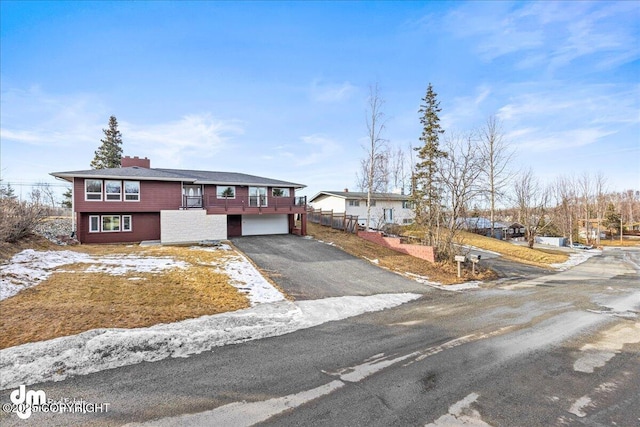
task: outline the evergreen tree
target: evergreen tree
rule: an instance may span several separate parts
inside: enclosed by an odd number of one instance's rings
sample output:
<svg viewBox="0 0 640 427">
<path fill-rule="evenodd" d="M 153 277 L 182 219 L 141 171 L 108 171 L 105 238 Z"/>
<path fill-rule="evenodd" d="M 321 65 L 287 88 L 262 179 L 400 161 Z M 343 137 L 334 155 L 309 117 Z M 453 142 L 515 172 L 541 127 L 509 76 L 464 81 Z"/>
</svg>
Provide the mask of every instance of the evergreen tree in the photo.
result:
<svg viewBox="0 0 640 427">
<path fill-rule="evenodd" d="M 415 148 L 419 160 L 415 167 L 414 179 L 414 191 L 412 195 L 415 208 L 415 219 L 418 224 L 427 227 L 427 244 L 434 245 L 434 238 L 441 206 L 441 190 L 438 185 L 437 174 L 438 159 L 447 158 L 447 153 L 439 148 L 439 137 L 444 131 L 440 125 L 439 113 L 441 109 L 431 83 L 429 83 L 425 97 L 419 111 L 421 115 L 420 120 L 423 127 L 422 134 L 419 138 L 423 145 Z"/>
<path fill-rule="evenodd" d="M 112 115 L 109 120 L 109 129 L 102 129 L 105 135 L 103 139 L 101 139 L 101 145 L 95 153 L 95 156 L 90 165 L 92 169 L 117 168 L 121 166 L 122 150 L 122 137 L 120 132 L 118 129 L 118 125 L 116 117 Z"/>
<path fill-rule="evenodd" d="M 613 203 L 609 203 L 606 210 L 605 217 L 605 221 L 606 227 L 610 230 L 611 234 L 611 238 L 613 239 L 613 235 L 620 230 L 621 222 L 621 216 L 619 212 L 617 212 L 615 207 Z"/>
<path fill-rule="evenodd" d="M 61 203 L 62 206 L 66 208 L 71 208 L 72 206 L 72 192 L 71 188 L 68 188 L 63 194 L 64 199 Z"/>
</svg>

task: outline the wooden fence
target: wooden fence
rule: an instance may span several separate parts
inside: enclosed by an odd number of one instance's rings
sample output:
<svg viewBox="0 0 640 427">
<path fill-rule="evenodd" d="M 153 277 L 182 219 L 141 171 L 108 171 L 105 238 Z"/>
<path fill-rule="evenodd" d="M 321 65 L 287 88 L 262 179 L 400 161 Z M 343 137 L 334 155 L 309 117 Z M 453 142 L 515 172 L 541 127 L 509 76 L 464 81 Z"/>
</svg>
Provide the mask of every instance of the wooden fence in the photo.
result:
<svg viewBox="0 0 640 427">
<path fill-rule="evenodd" d="M 358 215 L 347 215 L 343 212 L 334 213 L 333 211 L 326 211 L 310 209 L 308 212 L 308 221 L 325 226 L 351 233 L 356 234 L 358 230 Z"/>
</svg>

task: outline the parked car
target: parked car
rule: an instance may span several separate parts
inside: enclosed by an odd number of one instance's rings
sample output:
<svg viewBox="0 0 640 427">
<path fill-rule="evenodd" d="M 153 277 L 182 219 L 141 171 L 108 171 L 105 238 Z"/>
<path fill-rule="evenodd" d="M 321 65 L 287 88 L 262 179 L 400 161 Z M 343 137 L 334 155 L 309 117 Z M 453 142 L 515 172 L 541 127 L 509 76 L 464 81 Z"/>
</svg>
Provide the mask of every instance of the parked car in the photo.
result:
<svg viewBox="0 0 640 427">
<path fill-rule="evenodd" d="M 571 245 L 571 247 L 575 249 L 579 249 L 588 250 L 593 248 L 594 247 L 590 245 L 588 246 L 578 242 L 573 242 Z"/>
</svg>

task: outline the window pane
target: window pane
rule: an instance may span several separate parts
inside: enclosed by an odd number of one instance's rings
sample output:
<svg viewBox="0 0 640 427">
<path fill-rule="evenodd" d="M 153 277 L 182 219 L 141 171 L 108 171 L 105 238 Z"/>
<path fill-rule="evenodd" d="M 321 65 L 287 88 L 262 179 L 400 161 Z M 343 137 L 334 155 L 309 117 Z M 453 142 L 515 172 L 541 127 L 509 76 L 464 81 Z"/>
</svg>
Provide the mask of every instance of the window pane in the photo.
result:
<svg viewBox="0 0 640 427">
<path fill-rule="evenodd" d="M 120 216 L 114 215 L 116 216 L 110 216 L 104 215 L 106 216 L 102 216 L 102 230 L 105 231 L 119 231 L 120 229 Z"/>
<path fill-rule="evenodd" d="M 99 217 L 97 216 L 90 216 L 89 219 L 90 224 L 89 225 L 89 231 L 92 232 L 98 232 L 99 230 Z"/>
<path fill-rule="evenodd" d="M 131 226 L 131 216 L 129 215 L 124 215 L 122 218 L 122 227 L 123 231 L 131 231 L 132 227 Z"/>
<path fill-rule="evenodd" d="M 139 181 L 124 181 L 125 193 L 125 200 L 130 201 L 139 201 L 140 185 Z"/>
<path fill-rule="evenodd" d="M 272 195 L 275 197 L 290 197 L 289 188 L 273 188 L 272 191 Z"/>
<path fill-rule="evenodd" d="M 101 193 L 102 191 L 102 181 L 100 180 L 87 179 L 86 181 L 85 179 L 86 190 L 87 192 L 96 193 Z"/>
<path fill-rule="evenodd" d="M 226 187 L 222 186 L 217 186 L 217 198 L 235 198 L 235 187 L 229 187 L 231 186 Z"/>
</svg>

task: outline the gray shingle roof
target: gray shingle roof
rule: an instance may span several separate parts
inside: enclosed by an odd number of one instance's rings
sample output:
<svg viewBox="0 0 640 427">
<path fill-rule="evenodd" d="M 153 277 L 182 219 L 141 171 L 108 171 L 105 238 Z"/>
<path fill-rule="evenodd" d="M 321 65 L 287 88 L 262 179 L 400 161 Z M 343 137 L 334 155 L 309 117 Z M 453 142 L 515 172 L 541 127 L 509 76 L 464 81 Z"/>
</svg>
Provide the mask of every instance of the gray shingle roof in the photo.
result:
<svg viewBox="0 0 640 427">
<path fill-rule="evenodd" d="M 190 182 L 196 184 L 256 185 L 269 186 L 276 186 L 300 188 L 304 188 L 306 185 L 240 173 L 230 172 L 187 170 L 176 169 L 146 168 L 133 166 L 135 167 L 129 167 L 60 172 L 54 172 L 50 175 L 71 181 L 74 177 L 114 179 L 126 179 L 172 181 L 177 181 Z"/>
<path fill-rule="evenodd" d="M 321 191 L 309 200 L 310 203 L 321 196 L 334 196 L 346 199 L 367 199 L 367 192 L 354 192 L 350 191 L 346 192 L 342 191 Z M 407 195 L 403 195 L 394 193 L 372 193 L 372 200 L 390 200 L 405 201 L 410 200 L 411 196 Z"/>
</svg>

